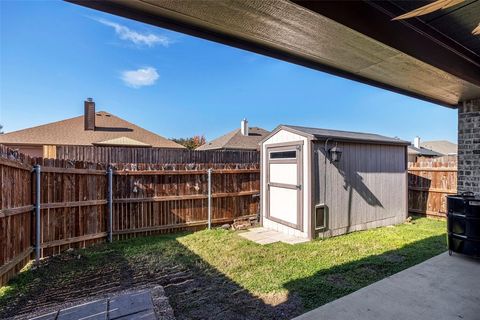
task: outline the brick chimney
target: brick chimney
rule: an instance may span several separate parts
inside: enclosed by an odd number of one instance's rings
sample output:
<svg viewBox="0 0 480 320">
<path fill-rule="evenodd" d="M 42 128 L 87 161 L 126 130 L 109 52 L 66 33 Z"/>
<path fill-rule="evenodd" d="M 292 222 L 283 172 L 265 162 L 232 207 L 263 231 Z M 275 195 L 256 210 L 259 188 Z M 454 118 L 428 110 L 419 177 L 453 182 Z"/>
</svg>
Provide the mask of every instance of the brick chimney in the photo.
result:
<svg viewBox="0 0 480 320">
<path fill-rule="evenodd" d="M 95 130 L 95 103 L 92 98 L 87 98 L 84 103 L 84 130 Z"/>
</svg>

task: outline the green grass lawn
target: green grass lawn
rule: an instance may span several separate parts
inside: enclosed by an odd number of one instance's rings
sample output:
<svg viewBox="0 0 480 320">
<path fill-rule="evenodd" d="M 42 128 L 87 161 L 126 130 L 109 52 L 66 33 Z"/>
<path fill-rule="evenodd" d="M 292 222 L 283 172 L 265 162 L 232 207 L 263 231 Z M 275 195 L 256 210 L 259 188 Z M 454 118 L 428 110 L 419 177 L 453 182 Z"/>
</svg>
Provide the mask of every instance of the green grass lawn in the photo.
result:
<svg viewBox="0 0 480 320">
<path fill-rule="evenodd" d="M 212 283 L 208 289 L 219 294 L 223 291 L 243 291 L 268 305 L 274 296 L 275 304 L 286 303 L 290 300 L 300 302 L 303 311 L 319 306 L 404 269 L 419 263 L 446 250 L 445 222 L 423 218 L 418 218 L 409 223 L 393 227 L 385 227 L 312 242 L 294 245 L 279 243 L 262 246 L 241 238 L 237 232 L 218 230 L 131 239 L 80 250 L 47 260 L 41 267 L 34 270 L 28 268 L 6 286 L 0 289 L 0 310 L 7 306 L 16 306 L 21 310 L 29 310 L 29 301 L 34 296 L 65 295 L 73 288 L 79 298 L 84 294 L 78 287 L 85 288 L 86 292 L 98 292 L 99 283 L 104 291 L 121 289 L 131 286 L 153 282 L 164 285 L 177 315 L 185 311 L 185 318 L 189 317 L 181 299 L 186 289 L 189 293 L 190 302 L 195 295 L 202 296 L 204 282 Z M 189 277 L 196 279 L 196 284 L 184 289 L 179 289 Z M 178 272 L 173 270 L 182 270 L 186 280 L 178 279 Z M 286 312 L 286 318 L 299 312 L 297 307 L 296 311 Z M 168 286 L 173 280 L 179 283 L 175 288 Z M 40 289 L 47 283 L 49 287 Z"/>
</svg>

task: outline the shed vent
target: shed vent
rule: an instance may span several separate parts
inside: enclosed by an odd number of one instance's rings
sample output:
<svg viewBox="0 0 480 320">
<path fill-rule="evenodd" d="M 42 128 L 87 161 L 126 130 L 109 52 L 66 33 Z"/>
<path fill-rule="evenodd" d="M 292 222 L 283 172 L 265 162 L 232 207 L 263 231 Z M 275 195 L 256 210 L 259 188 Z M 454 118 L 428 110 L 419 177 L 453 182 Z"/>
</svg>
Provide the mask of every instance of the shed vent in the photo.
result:
<svg viewBox="0 0 480 320">
<path fill-rule="evenodd" d="M 328 207 L 324 204 L 319 204 L 315 206 L 315 230 L 321 230 L 326 228 L 326 219 L 328 211 Z"/>
</svg>

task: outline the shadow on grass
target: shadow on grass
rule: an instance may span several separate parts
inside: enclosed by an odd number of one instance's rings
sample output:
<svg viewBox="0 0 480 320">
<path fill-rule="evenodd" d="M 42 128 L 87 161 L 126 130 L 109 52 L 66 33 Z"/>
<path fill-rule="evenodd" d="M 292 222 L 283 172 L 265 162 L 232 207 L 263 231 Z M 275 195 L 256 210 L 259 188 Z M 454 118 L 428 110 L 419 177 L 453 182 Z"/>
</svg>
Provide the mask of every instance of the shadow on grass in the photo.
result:
<svg viewBox="0 0 480 320">
<path fill-rule="evenodd" d="M 11 281 L 12 291 L 0 298 L 0 318 L 6 318 L 18 315 L 22 318 L 41 311 L 54 309 L 69 303 L 105 296 L 126 289 L 155 286 L 159 284 L 163 286 L 178 319 L 288 319 L 354 291 L 442 252 L 445 248 L 445 236 L 435 236 L 407 245 L 400 249 L 369 257 L 321 271 L 309 277 L 289 282 L 283 286 L 290 292 L 281 303 L 271 305 L 253 295 L 236 282 L 226 276 L 179 242 L 178 238 L 186 234 L 177 234 L 158 237 L 139 238 L 100 245 L 88 249 L 69 252 L 45 261 L 40 268 L 25 272 Z"/>
<path fill-rule="evenodd" d="M 306 311 L 310 310 L 358 290 L 377 281 L 417 264 L 446 250 L 446 240 L 444 235 L 438 235 L 414 242 L 399 249 L 385 252 L 379 255 L 374 255 L 352 262 L 333 267 L 316 273 L 312 276 L 289 282 L 283 286 L 291 293 L 295 292 L 300 296 Z"/>
</svg>

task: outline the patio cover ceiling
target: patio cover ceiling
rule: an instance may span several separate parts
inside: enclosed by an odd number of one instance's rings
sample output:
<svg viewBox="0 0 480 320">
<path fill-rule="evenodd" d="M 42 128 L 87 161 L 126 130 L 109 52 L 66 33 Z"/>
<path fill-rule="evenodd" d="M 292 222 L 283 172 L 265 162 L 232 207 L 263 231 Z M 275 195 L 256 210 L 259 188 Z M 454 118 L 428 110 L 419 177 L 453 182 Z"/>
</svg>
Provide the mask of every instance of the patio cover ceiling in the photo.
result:
<svg viewBox="0 0 480 320">
<path fill-rule="evenodd" d="M 299 1 L 275 0 L 221 1 L 199 0 L 135 0 L 123 1 L 115 0 L 89 1 L 67 0 L 81 5 L 251 51 L 294 63 L 454 108 L 462 101 L 480 97 L 480 38 L 471 34 L 480 17 L 480 1 L 470 0 L 437 13 L 401 21 L 390 21 L 394 17 L 429 2 L 414 3 L 402 1 Z"/>
</svg>

